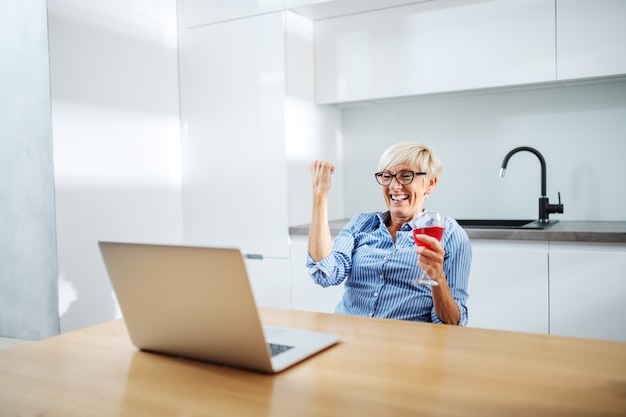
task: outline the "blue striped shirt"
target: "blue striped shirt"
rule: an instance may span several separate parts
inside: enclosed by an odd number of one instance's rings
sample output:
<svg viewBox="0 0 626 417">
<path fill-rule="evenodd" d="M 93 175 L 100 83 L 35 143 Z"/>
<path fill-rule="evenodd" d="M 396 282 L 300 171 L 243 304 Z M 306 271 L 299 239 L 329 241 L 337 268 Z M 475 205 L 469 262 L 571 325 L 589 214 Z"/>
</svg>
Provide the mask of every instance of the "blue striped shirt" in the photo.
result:
<svg viewBox="0 0 626 417">
<path fill-rule="evenodd" d="M 417 264 L 418 256 L 415 252 L 416 247 L 412 235 L 412 225 L 406 222 L 397 233 L 395 244 L 384 222 L 389 218 L 389 212 L 357 213 L 334 239 L 332 253 L 317 263 L 307 254 L 307 266 L 314 282 L 323 287 L 338 285 L 345 281 L 345 292 L 334 313 L 438 323 L 442 323 L 435 313 L 431 290 L 428 285 L 415 285 L 411 282 L 422 272 Z M 459 308 L 460 314 L 459 325 L 467 326 L 468 314 L 466 304 L 468 296 L 467 290 L 472 254 L 471 246 L 468 236 L 455 220 L 446 217 L 444 235 L 441 242 L 446 253 L 443 267 L 451 293 Z"/>
</svg>

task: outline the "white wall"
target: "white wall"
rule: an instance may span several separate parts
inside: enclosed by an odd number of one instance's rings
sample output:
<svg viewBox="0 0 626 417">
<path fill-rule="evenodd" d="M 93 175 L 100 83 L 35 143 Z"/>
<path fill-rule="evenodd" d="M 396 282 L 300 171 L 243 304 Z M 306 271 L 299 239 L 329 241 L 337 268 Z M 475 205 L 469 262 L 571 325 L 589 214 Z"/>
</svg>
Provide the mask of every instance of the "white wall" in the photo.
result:
<svg viewBox="0 0 626 417">
<path fill-rule="evenodd" d="M 61 317 L 61 331 L 67 331 L 119 317 L 119 313 L 97 245 L 98 240 L 114 240 L 182 242 L 181 171 L 177 57 L 176 0 L 120 0 L 103 2 L 92 0 L 49 0 L 49 17 L 50 60 L 59 275 L 59 306 Z"/>
<path fill-rule="evenodd" d="M 408 140 L 420 141 L 435 148 L 445 165 L 439 186 L 426 205 L 458 218 L 537 218 L 540 192 L 540 164 L 535 156 L 527 152 L 514 155 L 509 162 L 505 178 L 498 176 L 503 157 L 516 146 L 530 146 L 539 150 L 547 161 L 547 193 L 551 203 L 557 203 L 557 192 L 561 192 L 564 214 L 551 214 L 550 219 L 626 221 L 626 194 L 624 190 L 626 143 L 626 81 L 607 81 L 595 84 L 577 84 L 513 91 L 495 91 L 421 97 L 408 101 L 344 109 L 343 122 L 345 169 L 345 213 L 347 217 L 359 211 L 385 209 L 380 190 L 373 177 L 381 152 L 392 143 Z"/>
</svg>

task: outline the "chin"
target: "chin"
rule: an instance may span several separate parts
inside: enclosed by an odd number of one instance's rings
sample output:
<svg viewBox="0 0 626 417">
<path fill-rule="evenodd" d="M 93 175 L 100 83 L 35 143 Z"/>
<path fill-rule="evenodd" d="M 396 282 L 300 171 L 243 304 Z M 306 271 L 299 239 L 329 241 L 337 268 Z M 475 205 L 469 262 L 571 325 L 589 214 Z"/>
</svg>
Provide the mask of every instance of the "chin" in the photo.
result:
<svg viewBox="0 0 626 417">
<path fill-rule="evenodd" d="M 403 208 L 395 207 L 390 207 L 389 209 L 391 214 L 396 217 L 398 217 L 402 218 L 411 215 L 411 213 L 409 209 L 402 207 Z"/>
</svg>

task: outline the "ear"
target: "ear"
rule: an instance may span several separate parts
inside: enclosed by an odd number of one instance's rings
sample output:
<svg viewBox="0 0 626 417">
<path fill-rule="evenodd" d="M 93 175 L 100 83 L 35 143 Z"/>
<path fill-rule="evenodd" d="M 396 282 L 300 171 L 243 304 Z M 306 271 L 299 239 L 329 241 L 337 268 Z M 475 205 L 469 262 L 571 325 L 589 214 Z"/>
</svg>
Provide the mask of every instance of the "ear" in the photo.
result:
<svg viewBox="0 0 626 417">
<path fill-rule="evenodd" d="M 438 177 L 434 177 L 430 179 L 428 183 L 427 191 L 429 194 L 433 192 L 436 187 L 438 183 Z"/>
</svg>

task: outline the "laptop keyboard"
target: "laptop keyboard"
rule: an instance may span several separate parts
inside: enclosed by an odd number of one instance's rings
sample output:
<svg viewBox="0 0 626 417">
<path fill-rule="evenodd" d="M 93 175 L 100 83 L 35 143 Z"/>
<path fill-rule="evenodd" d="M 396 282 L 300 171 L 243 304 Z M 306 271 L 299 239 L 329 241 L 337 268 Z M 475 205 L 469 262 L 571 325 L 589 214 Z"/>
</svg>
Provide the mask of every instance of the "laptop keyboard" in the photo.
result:
<svg viewBox="0 0 626 417">
<path fill-rule="evenodd" d="M 268 344 L 270 351 L 270 353 L 272 357 L 283 352 L 293 348 L 293 346 L 279 344 L 269 343 Z"/>
</svg>

